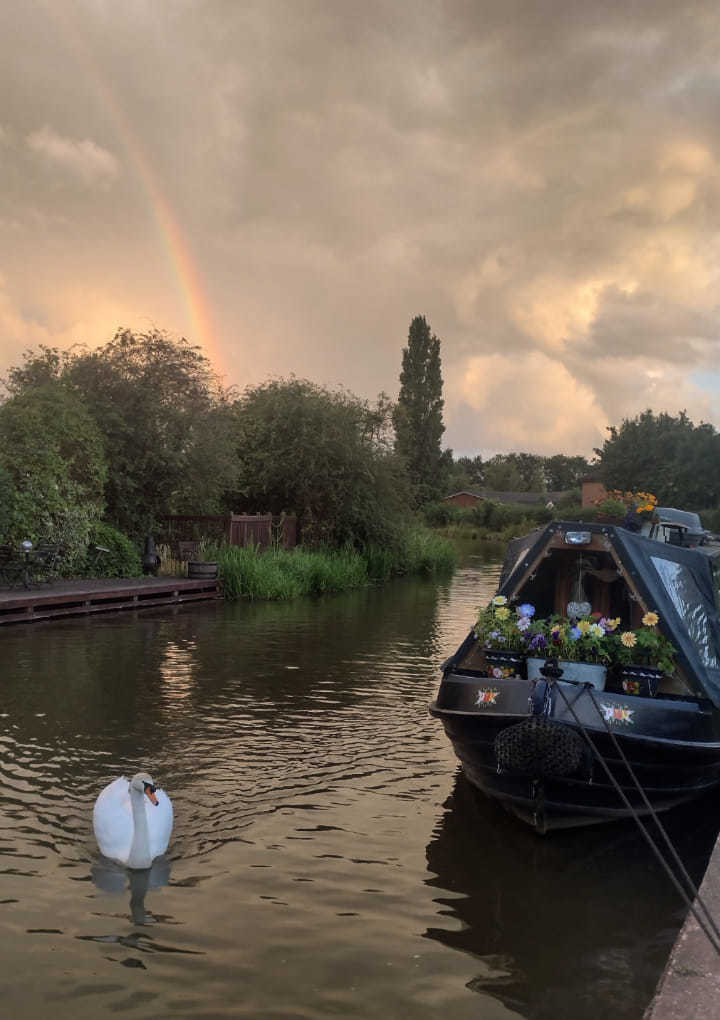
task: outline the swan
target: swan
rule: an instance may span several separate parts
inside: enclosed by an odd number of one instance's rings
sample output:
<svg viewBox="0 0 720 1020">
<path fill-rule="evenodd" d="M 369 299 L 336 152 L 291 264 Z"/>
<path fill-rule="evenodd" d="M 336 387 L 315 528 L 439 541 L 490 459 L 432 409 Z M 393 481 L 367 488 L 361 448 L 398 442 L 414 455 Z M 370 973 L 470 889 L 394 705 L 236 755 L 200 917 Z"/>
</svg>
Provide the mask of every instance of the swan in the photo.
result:
<svg viewBox="0 0 720 1020">
<path fill-rule="evenodd" d="M 108 784 L 97 797 L 93 812 L 93 827 L 100 851 L 105 857 L 133 869 L 145 869 L 151 866 L 153 859 L 164 853 L 168 846 L 173 824 L 173 812 L 171 800 L 164 791 L 155 786 L 151 777 L 147 773 L 139 772 L 130 780 L 123 776 Z"/>
</svg>

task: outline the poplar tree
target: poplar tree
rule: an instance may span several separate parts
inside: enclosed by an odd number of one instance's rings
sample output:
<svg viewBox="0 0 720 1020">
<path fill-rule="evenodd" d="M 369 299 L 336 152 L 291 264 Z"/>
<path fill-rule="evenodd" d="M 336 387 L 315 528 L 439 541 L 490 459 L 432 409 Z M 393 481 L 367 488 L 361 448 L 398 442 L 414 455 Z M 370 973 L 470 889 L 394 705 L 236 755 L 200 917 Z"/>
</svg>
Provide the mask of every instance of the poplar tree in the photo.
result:
<svg viewBox="0 0 720 1020">
<path fill-rule="evenodd" d="M 451 451 L 443 453 L 440 444 L 444 429 L 442 417 L 443 409 L 440 340 L 432 333 L 424 316 L 417 316 L 410 323 L 407 347 L 403 348 L 399 396 L 393 415 L 396 438 L 395 449 L 404 459 L 418 505 L 444 495 L 443 488 L 451 459 Z"/>
</svg>

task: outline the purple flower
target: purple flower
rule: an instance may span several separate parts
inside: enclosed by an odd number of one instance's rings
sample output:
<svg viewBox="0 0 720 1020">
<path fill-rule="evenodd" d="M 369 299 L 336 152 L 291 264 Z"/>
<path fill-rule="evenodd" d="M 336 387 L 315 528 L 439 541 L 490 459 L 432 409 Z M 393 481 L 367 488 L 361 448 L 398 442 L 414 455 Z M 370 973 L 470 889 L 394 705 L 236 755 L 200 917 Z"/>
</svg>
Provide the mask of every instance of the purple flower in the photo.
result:
<svg viewBox="0 0 720 1020">
<path fill-rule="evenodd" d="M 530 617 L 522 616 L 518 621 L 517 626 L 518 630 L 523 631 L 527 630 L 531 624 Z"/>
<path fill-rule="evenodd" d="M 532 650 L 539 651 L 544 650 L 547 646 L 547 640 L 543 634 L 537 634 L 531 639 L 530 643 L 530 647 Z"/>
<path fill-rule="evenodd" d="M 521 617 L 528 618 L 532 618 L 535 614 L 536 611 L 534 606 L 528 603 L 520 605 L 517 609 L 517 614 Z"/>
</svg>

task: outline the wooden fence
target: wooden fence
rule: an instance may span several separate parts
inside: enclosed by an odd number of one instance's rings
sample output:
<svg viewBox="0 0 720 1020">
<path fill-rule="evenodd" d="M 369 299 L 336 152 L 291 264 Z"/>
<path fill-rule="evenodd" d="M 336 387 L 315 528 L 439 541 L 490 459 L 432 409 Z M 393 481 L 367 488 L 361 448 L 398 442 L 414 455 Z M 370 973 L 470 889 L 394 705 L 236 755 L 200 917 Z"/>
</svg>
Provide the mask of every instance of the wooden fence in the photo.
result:
<svg viewBox="0 0 720 1020">
<path fill-rule="evenodd" d="M 204 540 L 223 542 L 240 546 L 254 545 L 263 548 L 274 545 L 284 548 L 294 548 L 297 540 L 297 522 L 294 516 L 274 516 L 270 514 L 249 515 L 230 514 L 226 515 L 171 515 L 160 518 L 163 526 L 160 540 L 182 554 L 186 553 L 186 547 Z M 188 558 L 183 554 L 179 558 Z"/>
</svg>

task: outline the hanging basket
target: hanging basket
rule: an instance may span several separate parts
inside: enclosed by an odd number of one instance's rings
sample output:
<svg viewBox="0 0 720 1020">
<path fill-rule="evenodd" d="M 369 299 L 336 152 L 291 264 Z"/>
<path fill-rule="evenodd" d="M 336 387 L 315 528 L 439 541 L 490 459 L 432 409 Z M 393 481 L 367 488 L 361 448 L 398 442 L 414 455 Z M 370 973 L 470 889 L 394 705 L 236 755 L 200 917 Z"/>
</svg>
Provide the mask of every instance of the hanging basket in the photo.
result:
<svg viewBox="0 0 720 1020">
<path fill-rule="evenodd" d="M 620 678 L 623 691 L 627 694 L 646 697 L 655 697 L 665 672 L 659 668 L 647 665 L 632 664 L 621 667 Z"/>
</svg>

